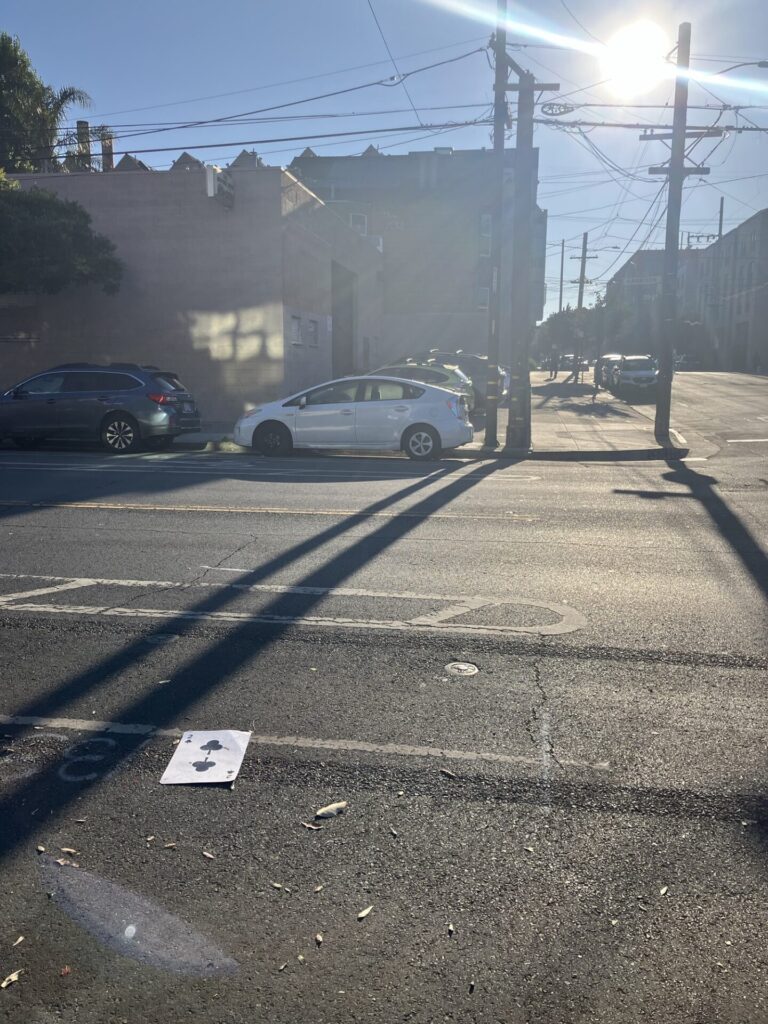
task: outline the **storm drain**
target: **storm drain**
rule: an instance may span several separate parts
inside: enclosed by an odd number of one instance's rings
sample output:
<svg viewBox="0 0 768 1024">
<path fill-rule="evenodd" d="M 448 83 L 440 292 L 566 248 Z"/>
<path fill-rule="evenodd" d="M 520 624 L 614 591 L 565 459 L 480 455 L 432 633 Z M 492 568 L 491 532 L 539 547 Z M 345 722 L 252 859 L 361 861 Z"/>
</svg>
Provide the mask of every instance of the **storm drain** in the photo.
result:
<svg viewBox="0 0 768 1024">
<path fill-rule="evenodd" d="M 467 677 L 476 675 L 479 670 L 477 665 L 467 662 L 456 661 L 446 665 L 444 670 L 448 673 L 454 675 Z"/>
</svg>

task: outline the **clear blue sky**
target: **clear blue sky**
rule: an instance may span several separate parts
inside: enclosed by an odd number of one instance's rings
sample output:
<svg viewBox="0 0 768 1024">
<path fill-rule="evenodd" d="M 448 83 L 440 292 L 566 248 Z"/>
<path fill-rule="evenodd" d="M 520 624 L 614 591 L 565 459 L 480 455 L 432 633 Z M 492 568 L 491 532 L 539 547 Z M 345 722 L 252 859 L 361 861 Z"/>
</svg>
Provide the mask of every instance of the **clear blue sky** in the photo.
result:
<svg viewBox="0 0 768 1024">
<path fill-rule="evenodd" d="M 367 0 L 231 0 L 215 3 L 192 0 L 135 0 L 130 4 L 76 0 L 58 6 L 39 0 L 5 0 L 0 27 L 19 37 L 41 76 L 53 85 L 75 84 L 90 93 L 94 105 L 80 116 L 117 126 L 118 135 L 174 123 L 230 116 L 372 82 L 395 73 Z M 647 167 L 665 158 L 662 144 L 640 144 L 636 130 L 594 128 L 586 137 L 541 126 L 535 136 L 541 151 L 540 204 L 549 210 L 549 311 L 557 302 L 560 238 L 567 238 L 567 256 L 577 255 L 582 231 L 590 231 L 590 277 L 596 282 L 587 289 L 588 302 L 636 247 L 663 243 L 663 216 L 656 231 L 648 231 L 664 209 L 659 205 L 644 225 L 661 180 L 647 176 Z M 287 164 L 307 142 L 267 142 L 280 137 L 360 130 L 355 140 L 321 139 L 309 143 L 320 153 L 355 153 L 374 141 L 387 153 L 446 145 L 463 148 L 491 145 L 488 126 L 467 127 L 436 135 L 414 128 L 419 123 L 402 85 L 379 85 L 256 116 L 274 121 L 213 127 L 194 127 L 117 139 L 116 150 L 177 147 L 174 151 L 141 154 L 152 167 L 166 167 L 183 147 L 210 162 L 224 164 L 239 151 L 221 143 L 260 140 L 252 145 L 267 162 Z M 680 20 L 692 21 L 695 64 L 711 72 L 739 59 L 768 59 L 768 5 L 762 0 L 690 0 L 670 3 L 603 0 L 567 0 L 538 0 L 527 6 L 509 1 L 510 14 L 519 21 L 586 40 L 589 32 L 603 41 L 624 24 L 650 17 L 674 40 Z M 720 193 L 726 195 L 726 229 L 768 205 L 768 135 L 730 135 L 712 153 L 710 179 L 691 179 L 683 211 L 683 231 L 715 231 Z M 387 42 L 401 72 L 466 53 L 488 42 L 487 22 L 422 0 L 371 0 Z M 484 52 L 409 78 L 406 87 L 424 125 L 485 117 L 492 98 L 492 73 Z M 572 103 L 616 103 L 593 56 L 561 49 L 512 33 L 509 44 L 524 44 L 514 56 L 541 79 L 557 79 Z M 758 105 L 757 109 L 724 113 L 721 124 L 744 124 L 743 115 L 768 128 L 768 70 L 740 72 L 765 81 L 765 91 L 711 86 L 725 102 Z M 582 106 L 568 117 L 594 121 L 670 122 L 662 109 Z M 664 104 L 671 100 L 671 85 L 664 85 L 635 102 Z M 690 104 L 716 104 L 714 97 L 695 84 L 691 88 Z M 690 123 L 711 124 L 717 116 L 710 110 L 691 111 Z M 389 126 L 409 129 L 391 136 L 373 136 L 372 128 Z M 605 156 L 621 169 L 633 168 L 638 180 L 607 166 Z M 706 139 L 697 149 L 704 156 L 719 142 Z M 575 277 L 577 263 L 566 261 L 566 282 Z M 566 301 L 575 299 L 576 286 L 567 282 Z"/>
</svg>

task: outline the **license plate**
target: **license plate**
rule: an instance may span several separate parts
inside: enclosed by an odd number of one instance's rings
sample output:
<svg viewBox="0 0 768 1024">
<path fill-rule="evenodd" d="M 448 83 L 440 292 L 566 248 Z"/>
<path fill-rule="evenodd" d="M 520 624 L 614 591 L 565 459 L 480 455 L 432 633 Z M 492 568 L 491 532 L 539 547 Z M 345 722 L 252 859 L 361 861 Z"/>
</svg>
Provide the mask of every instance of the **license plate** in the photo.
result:
<svg viewBox="0 0 768 1024">
<path fill-rule="evenodd" d="M 194 413 L 194 405 L 191 403 L 182 403 L 182 412 L 187 413 Z"/>
</svg>

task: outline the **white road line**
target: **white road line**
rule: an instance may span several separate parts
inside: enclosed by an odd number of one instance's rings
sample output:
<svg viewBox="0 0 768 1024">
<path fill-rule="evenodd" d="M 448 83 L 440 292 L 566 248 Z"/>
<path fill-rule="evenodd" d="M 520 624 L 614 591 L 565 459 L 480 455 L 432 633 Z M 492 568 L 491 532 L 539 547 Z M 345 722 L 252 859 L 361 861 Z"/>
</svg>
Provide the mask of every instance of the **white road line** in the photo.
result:
<svg viewBox="0 0 768 1024">
<path fill-rule="evenodd" d="M 680 445 L 687 445 L 687 440 L 676 430 L 670 427 L 669 432 L 674 437 Z"/>
<path fill-rule="evenodd" d="M 267 584 L 216 584 L 193 581 L 189 583 L 173 581 L 127 580 L 103 578 L 68 579 L 63 577 L 0 573 L 0 579 L 47 581 L 63 585 L 5 595 L 0 605 L 4 611 L 27 611 L 50 614 L 79 614 L 136 618 L 178 619 L 197 621 L 308 625 L 329 628 L 370 629 L 428 632 L 498 636 L 522 634 L 559 635 L 579 630 L 587 625 L 585 617 L 569 606 L 523 598 L 477 597 L 412 593 L 396 593 L 348 588 L 314 588 Z M 400 600 L 440 601 L 449 604 L 448 608 L 407 620 L 350 619 L 345 617 L 319 616 L 278 616 L 266 614 L 163 609 L 81 605 L 54 605 L 31 603 L 26 600 L 30 596 L 89 586 L 107 586 L 186 590 L 201 588 L 331 597 L 349 597 Z M 481 609 L 486 606 L 535 608 L 555 613 L 561 620 L 553 624 L 529 626 L 482 625 L 447 621 L 450 617 Z"/>
<path fill-rule="evenodd" d="M 768 443 L 768 438 L 742 438 L 740 439 L 727 439 L 727 443 Z"/>
<path fill-rule="evenodd" d="M 266 746 L 324 750 L 454 760 L 472 762 L 485 762 L 505 765 L 540 764 L 538 757 L 447 749 L 436 747 L 372 742 L 360 740 L 310 738 L 298 736 L 280 736 L 252 734 L 249 746 Z M 118 735 L 137 735 L 178 738 L 184 734 L 180 729 L 161 729 L 149 724 L 131 724 L 91 720 L 0 715 L 0 725 L 66 729 L 79 732 L 94 732 Z M 610 769 L 610 762 L 589 763 L 585 761 L 560 759 L 560 764 L 570 767 L 592 768 L 604 771 Z"/>
<path fill-rule="evenodd" d="M 429 512 L 419 513 L 407 510 L 373 511 L 346 509 L 305 509 L 259 506 L 190 505 L 87 501 L 30 501 L 18 499 L 0 499 L 0 507 L 39 509 L 64 509 L 133 512 L 137 511 L 167 513 L 181 513 L 294 516 L 305 517 L 358 518 L 362 519 L 377 518 L 393 519 L 440 520 L 502 521 L 536 522 L 538 517 L 509 512 L 480 515 L 456 512 Z"/>
</svg>

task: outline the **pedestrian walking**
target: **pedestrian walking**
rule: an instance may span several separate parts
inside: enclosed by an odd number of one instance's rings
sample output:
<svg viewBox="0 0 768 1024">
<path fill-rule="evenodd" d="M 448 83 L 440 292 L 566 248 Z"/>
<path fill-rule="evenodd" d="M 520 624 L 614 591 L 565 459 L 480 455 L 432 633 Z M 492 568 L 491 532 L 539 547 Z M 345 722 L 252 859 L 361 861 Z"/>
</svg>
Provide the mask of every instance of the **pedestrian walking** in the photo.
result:
<svg viewBox="0 0 768 1024">
<path fill-rule="evenodd" d="M 549 371 L 550 369 L 549 378 L 551 380 L 557 378 L 559 370 L 559 352 L 553 351 L 550 356 L 549 363 Z"/>
</svg>

